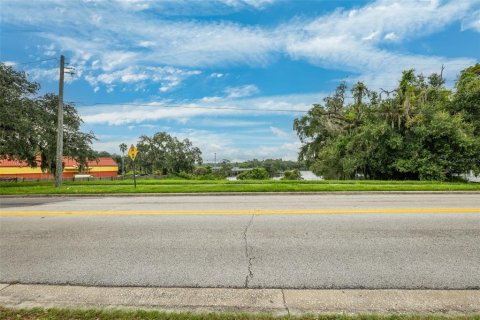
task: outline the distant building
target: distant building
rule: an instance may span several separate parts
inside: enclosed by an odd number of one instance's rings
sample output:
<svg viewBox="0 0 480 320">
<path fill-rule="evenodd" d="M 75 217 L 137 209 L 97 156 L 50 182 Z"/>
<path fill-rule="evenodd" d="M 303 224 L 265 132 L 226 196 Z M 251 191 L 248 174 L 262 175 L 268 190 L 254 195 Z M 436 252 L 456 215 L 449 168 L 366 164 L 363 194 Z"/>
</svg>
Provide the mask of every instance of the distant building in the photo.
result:
<svg viewBox="0 0 480 320">
<path fill-rule="evenodd" d="M 88 169 L 84 170 L 81 173 L 77 162 L 71 158 L 64 157 L 63 161 L 64 165 L 63 176 L 65 178 L 71 178 L 80 173 L 83 174 L 87 174 L 96 177 L 116 177 L 118 173 L 118 165 L 111 157 L 100 157 L 98 160 L 88 161 Z M 39 166 L 34 168 L 29 166 L 26 162 L 6 159 L 0 159 L 0 178 L 15 178 L 38 179 L 47 179 L 54 178 L 52 174 L 42 171 Z"/>
</svg>

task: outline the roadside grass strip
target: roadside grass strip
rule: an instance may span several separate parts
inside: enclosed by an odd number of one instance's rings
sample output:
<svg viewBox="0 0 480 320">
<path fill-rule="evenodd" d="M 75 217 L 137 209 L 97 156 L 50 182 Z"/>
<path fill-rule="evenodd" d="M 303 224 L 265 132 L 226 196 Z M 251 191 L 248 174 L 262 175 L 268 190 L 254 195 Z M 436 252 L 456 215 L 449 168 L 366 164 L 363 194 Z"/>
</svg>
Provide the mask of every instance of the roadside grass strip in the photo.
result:
<svg viewBox="0 0 480 320">
<path fill-rule="evenodd" d="M 112 319 L 127 320 L 153 319 L 160 320 L 278 320 L 282 319 L 303 320 L 453 320 L 480 320 L 480 314 L 464 315 L 443 315 L 421 314 L 389 314 L 385 315 L 371 314 L 348 315 L 346 314 L 307 314 L 299 316 L 286 315 L 284 316 L 277 316 L 269 314 L 227 313 L 198 313 L 178 312 L 172 313 L 160 311 L 131 310 L 99 309 L 44 309 L 40 308 L 24 309 L 19 309 L 0 307 L 0 319 L 11 320 L 15 319 L 30 320 L 36 319 L 43 320 L 68 320 L 72 319 L 101 320 L 114 320 Z"/>
<path fill-rule="evenodd" d="M 120 180 L 116 181 L 98 181 L 66 182 L 62 188 L 55 188 L 52 182 L 36 182 L 0 183 L 0 195 L 57 194 L 104 194 L 121 193 L 125 194 L 146 193 L 213 193 L 246 192 L 250 193 L 261 192 L 322 192 L 369 191 L 373 192 L 392 191 L 480 191 L 480 183 L 435 182 L 415 181 L 293 181 L 234 181 L 216 180 L 202 181 L 180 180 L 138 180 L 136 189 L 130 180 Z"/>
<path fill-rule="evenodd" d="M 404 208 L 396 209 L 387 208 L 383 209 L 359 209 L 345 210 L 341 209 L 305 210 L 225 210 L 203 211 L 143 211 L 139 210 L 125 211 L 0 211 L 0 216 L 84 216 L 107 215 L 111 216 L 122 215 L 314 215 L 343 214 L 418 214 L 424 213 L 428 214 L 443 213 L 480 213 L 480 208 Z"/>
</svg>

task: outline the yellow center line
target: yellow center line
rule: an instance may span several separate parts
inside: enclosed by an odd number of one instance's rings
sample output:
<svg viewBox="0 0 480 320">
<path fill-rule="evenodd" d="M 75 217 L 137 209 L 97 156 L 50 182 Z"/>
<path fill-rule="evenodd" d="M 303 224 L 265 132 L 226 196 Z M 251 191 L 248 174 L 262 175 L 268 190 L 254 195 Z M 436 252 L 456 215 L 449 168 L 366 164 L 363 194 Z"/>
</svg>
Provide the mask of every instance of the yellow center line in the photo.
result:
<svg viewBox="0 0 480 320">
<path fill-rule="evenodd" d="M 277 214 L 288 215 L 296 215 L 331 214 L 391 214 L 414 213 L 480 213 L 480 208 L 398 208 L 394 209 L 388 208 L 382 209 L 327 209 L 317 210 L 313 209 L 309 210 L 268 210 L 264 209 L 260 210 L 256 209 L 242 210 L 217 210 L 195 211 L 143 211 L 139 210 L 125 211 L 4 211 L 0 212 L 0 216 L 83 216 L 106 215 L 252 215 L 273 215 Z"/>
</svg>

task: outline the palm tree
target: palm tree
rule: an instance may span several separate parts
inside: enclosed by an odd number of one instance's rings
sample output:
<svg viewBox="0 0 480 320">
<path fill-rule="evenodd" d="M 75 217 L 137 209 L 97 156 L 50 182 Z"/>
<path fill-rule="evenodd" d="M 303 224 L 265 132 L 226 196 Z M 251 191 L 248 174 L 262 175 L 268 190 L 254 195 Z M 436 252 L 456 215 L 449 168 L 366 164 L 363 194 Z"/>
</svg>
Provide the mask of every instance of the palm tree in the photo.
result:
<svg viewBox="0 0 480 320">
<path fill-rule="evenodd" d="M 120 150 L 122 153 L 122 172 L 124 176 L 125 174 L 125 169 L 124 162 L 125 152 L 127 149 L 127 145 L 125 143 L 121 143 L 119 146 Z"/>
</svg>

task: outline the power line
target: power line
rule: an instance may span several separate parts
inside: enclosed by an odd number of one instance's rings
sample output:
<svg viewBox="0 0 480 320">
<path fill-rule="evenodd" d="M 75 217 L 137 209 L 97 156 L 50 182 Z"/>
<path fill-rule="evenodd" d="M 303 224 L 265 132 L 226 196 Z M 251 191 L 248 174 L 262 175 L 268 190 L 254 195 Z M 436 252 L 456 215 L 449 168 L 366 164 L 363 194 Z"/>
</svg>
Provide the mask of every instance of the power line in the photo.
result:
<svg viewBox="0 0 480 320">
<path fill-rule="evenodd" d="M 220 110 L 243 111 L 268 112 L 283 112 L 302 113 L 306 113 L 311 110 L 285 109 L 258 109 L 254 108 L 232 107 L 210 106 L 212 107 L 204 106 L 178 105 L 154 105 L 155 102 L 147 103 L 127 103 L 105 102 L 97 102 L 89 103 L 78 101 L 68 101 L 67 103 L 79 105 L 87 107 L 94 106 L 104 105 L 117 106 L 137 106 L 141 107 L 164 108 L 191 109 L 208 110 Z M 326 98 L 333 98 L 333 92 L 332 94 L 324 97 L 319 100 L 323 100 Z M 350 96 L 343 96 L 344 99 L 353 99 L 356 97 Z M 312 106 L 317 103 L 314 102 L 308 105 Z M 379 92 L 380 95 L 383 92 Z M 395 88 L 391 90 L 392 92 Z"/>
</svg>

